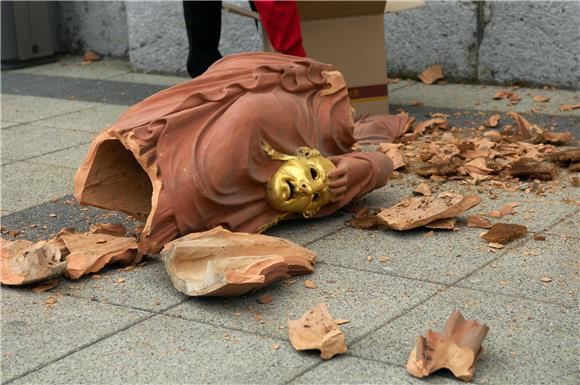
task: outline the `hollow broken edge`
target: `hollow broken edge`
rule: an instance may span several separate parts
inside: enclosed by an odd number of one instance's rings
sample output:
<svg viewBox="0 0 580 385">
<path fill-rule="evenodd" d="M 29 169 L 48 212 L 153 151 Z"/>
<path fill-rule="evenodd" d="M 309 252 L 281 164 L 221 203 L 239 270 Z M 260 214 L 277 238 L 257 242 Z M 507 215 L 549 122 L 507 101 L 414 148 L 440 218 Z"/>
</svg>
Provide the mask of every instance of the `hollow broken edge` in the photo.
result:
<svg viewBox="0 0 580 385">
<path fill-rule="evenodd" d="M 454 310 L 448 318 L 443 333 L 439 333 L 428 330 L 425 336 L 419 336 L 415 346 L 409 356 L 406 366 L 408 372 L 415 377 L 422 378 L 443 368 L 449 369 L 455 377 L 465 381 L 470 381 L 474 376 L 477 360 L 482 350 L 481 345 L 490 328 L 474 320 L 466 320 L 458 310 Z"/>
<path fill-rule="evenodd" d="M 322 303 L 317 305 L 311 310 L 302 315 L 301 319 L 295 320 L 288 320 L 288 333 L 291 344 L 297 350 L 305 350 L 318 349 L 321 353 L 321 358 L 326 360 L 330 359 L 335 355 L 347 352 L 344 335 L 338 327 L 336 320 L 331 316 L 325 304 Z"/>
<path fill-rule="evenodd" d="M 167 243 L 161 253 L 162 260 L 175 288 L 188 296 L 237 296 L 268 285 L 273 282 L 295 275 L 310 274 L 314 269 L 315 253 L 290 241 L 266 235 L 231 232 L 220 226 L 206 232 L 192 233 Z"/>
</svg>

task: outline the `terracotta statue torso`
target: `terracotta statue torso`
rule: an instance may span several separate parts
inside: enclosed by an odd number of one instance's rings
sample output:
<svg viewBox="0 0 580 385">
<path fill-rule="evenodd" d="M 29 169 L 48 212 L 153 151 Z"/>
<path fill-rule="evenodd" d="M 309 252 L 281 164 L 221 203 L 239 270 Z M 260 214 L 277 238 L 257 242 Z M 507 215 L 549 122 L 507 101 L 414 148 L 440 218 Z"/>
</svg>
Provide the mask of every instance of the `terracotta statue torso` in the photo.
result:
<svg viewBox="0 0 580 385">
<path fill-rule="evenodd" d="M 232 231 L 256 232 L 275 222 L 281 213 L 270 206 L 265 200 L 267 179 L 280 167 L 281 161 L 269 159 L 260 145 L 264 140 L 280 153 L 293 154 L 303 145 L 317 150 L 334 162 L 349 156 L 352 169 L 349 175 L 348 189 L 340 201 L 325 205 L 317 215 L 326 215 L 385 183 L 392 170 L 390 159 L 380 152 L 352 152 L 351 146 L 358 141 L 391 141 L 400 129 L 399 121 L 391 127 L 368 118 L 365 124 L 354 125 L 348 94 L 342 78 L 331 66 L 308 59 L 269 53 L 250 53 L 227 57 L 216 63 L 202 76 L 160 92 L 133 106 L 114 124 L 95 139 L 75 178 L 75 195 L 82 203 L 125 212 L 146 222 L 140 243 L 140 252 L 155 252 L 172 239 L 191 232 L 204 231 L 220 225 Z"/>
</svg>

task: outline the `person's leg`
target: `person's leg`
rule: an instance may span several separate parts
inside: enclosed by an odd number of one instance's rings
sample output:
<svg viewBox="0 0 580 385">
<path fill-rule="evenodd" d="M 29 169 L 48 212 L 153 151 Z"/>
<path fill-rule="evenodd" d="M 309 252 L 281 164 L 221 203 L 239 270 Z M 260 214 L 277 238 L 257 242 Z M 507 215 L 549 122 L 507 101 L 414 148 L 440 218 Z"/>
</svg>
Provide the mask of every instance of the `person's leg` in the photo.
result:
<svg viewBox="0 0 580 385">
<path fill-rule="evenodd" d="M 189 45 L 189 52 L 187 62 L 187 71 L 193 77 L 197 77 L 207 70 L 209 66 L 222 57 L 218 49 L 221 31 L 221 1 L 183 1 L 184 15 Z"/>
</svg>

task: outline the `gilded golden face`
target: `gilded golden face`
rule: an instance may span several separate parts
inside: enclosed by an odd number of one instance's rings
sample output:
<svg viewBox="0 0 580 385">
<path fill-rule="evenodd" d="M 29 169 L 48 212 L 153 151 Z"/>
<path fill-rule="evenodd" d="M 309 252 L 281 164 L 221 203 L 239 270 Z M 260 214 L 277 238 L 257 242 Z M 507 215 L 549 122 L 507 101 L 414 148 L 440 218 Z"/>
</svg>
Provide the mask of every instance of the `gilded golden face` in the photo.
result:
<svg viewBox="0 0 580 385">
<path fill-rule="evenodd" d="M 329 186 L 328 173 L 336 167 L 330 160 L 320 155 L 317 150 L 306 148 L 301 148 L 296 157 L 277 153 L 266 144 L 265 150 L 272 158 L 285 161 L 270 178 L 267 185 L 267 200 L 271 207 L 282 212 L 302 213 L 303 217 L 310 218 L 317 214 L 321 207 L 330 202 L 333 197 Z"/>
</svg>

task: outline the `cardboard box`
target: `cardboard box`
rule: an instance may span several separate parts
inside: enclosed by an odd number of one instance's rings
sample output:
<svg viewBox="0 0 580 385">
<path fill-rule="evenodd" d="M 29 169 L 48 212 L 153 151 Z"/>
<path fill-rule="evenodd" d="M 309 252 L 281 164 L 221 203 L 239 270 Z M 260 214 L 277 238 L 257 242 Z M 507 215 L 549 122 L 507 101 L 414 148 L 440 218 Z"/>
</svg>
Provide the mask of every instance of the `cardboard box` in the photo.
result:
<svg viewBox="0 0 580 385">
<path fill-rule="evenodd" d="M 424 5 L 424 0 L 401 0 L 397 1 L 297 1 L 300 16 L 303 44 L 308 56 L 322 62 L 333 64 L 344 76 L 348 85 L 351 102 L 356 111 L 356 115 L 371 113 L 388 113 L 387 60 L 384 31 L 384 13 L 400 11 Z M 257 14 L 252 12 L 228 9 L 229 5 L 223 5 L 226 10 L 257 18 Z M 263 35 L 264 51 L 273 51 L 264 31 Z"/>
</svg>

